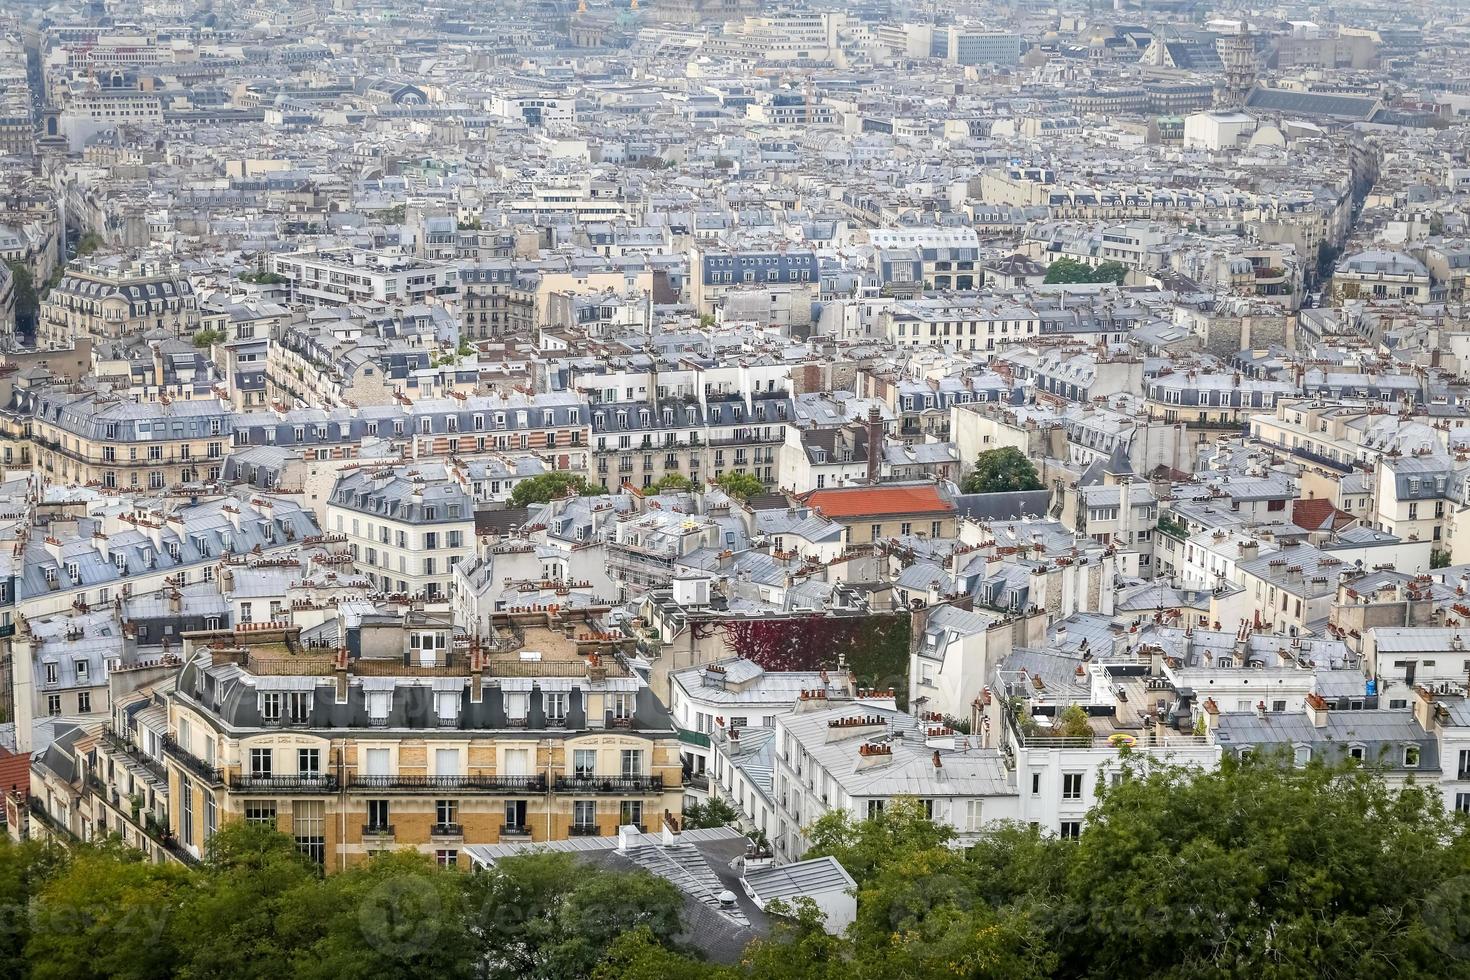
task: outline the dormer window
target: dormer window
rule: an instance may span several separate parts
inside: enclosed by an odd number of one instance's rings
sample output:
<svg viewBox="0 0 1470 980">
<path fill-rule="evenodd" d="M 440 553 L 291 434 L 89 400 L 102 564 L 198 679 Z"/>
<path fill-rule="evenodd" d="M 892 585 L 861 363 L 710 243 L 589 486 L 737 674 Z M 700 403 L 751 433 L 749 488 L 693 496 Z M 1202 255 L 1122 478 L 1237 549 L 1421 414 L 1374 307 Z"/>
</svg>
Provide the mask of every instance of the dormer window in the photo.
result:
<svg viewBox="0 0 1470 980">
<path fill-rule="evenodd" d="M 386 724 L 391 709 L 392 691 L 368 691 L 366 697 L 366 706 L 370 723 L 379 725 Z"/>
<path fill-rule="evenodd" d="M 1421 751 L 1419 746 L 1415 745 L 1408 745 L 1403 748 L 1402 760 L 1404 768 L 1417 768 L 1420 763 L 1420 757 Z"/>
</svg>

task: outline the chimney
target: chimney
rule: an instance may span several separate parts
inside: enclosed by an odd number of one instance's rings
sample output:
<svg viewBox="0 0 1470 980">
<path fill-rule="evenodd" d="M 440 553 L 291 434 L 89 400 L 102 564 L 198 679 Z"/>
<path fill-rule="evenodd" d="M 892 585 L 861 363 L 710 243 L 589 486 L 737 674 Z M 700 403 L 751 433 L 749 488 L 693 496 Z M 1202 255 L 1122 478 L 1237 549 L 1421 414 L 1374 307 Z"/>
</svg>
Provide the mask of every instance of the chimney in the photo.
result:
<svg viewBox="0 0 1470 980">
<path fill-rule="evenodd" d="M 634 825 L 622 825 L 618 829 L 617 852 L 625 854 L 639 845 L 640 830 Z"/>
<path fill-rule="evenodd" d="M 1308 693 L 1305 698 L 1307 717 L 1315 728 L 1326 728 L 1329 710 L 1326 700 L 1316 693 Z"/>
<path fill-rule="evenodd" d="M 1257 558 L 1259 553 L 1259 541 L 1255 540 L 1239 543 L 1239 561 L 1251 561 Z"/>
<path fill-rule="evenodd" d="M 1123 477 L 1120 481 L 1120 502 L 1118 516 L 1118 527 L 1126 531 L 1132 527 L 1130 507 L 1131 499 L 1131 478 Z"/>
<path fill-rule="evenodd" d="M 1424 686 L 1416 686 L 1413 704 L 1413 716 L 1415 720 L 1426 733 L 1433 733 L 1436 729 L 1436 703 L 1432 694 Z"/>
<path fill-rule="evenodd" d="M 878 483 L 883 446 L 883 425 L 881 411 L 876 405 L 869 408 L 867 423 L 868 439 L 868 469 L 867 478 L 870 485 Z"/>
</svg>

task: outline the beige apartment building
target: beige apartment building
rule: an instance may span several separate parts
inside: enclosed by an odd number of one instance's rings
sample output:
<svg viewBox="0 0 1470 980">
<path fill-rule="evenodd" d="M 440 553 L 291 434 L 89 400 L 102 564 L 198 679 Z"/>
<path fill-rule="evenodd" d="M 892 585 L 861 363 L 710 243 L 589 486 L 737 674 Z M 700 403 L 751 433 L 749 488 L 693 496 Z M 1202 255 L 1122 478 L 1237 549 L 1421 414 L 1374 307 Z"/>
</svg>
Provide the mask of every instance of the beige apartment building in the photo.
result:
<svg viewBox="0 0 1470 980">
<path fill-rule="evenodd" d="M 342 632 L 342 647 L 314 648 L 307 633 L 282 621 L 185 636 L 185 665 L 169 698 L 169 739 L 165 745 L 172 835 L 189 854 L 202 854 L 209 836 L 226 821 L 243 820 L 276 826 L 330 872 L 344 869 L 381 850 L 410 848 L 432 856 L 442 865 L 457 865 L 464 845 L 616 834 L 618 826 L 654 827 L 665 812 L 680 813 L 683 791 L 677 732 L 666 709 L 619 655 L 617 643 L 594 631 L 590 619 L 545 612 L 495 616 L 493 635 L 482 642 L 455 634 L 447 616 L 412 611 L 405 617 L 369 617 Z"/>
</svg>

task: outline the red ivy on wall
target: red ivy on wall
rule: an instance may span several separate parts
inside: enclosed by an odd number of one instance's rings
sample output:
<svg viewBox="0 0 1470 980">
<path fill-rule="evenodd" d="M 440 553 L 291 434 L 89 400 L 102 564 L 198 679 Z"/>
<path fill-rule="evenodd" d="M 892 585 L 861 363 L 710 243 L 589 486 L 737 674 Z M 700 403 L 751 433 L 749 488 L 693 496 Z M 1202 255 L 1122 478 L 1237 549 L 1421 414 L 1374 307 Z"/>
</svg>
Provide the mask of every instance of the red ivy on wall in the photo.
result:
<svg viewBox="0 0 1470 980">
<path fill-rule="evenodd" d="M 835 668 L 841 654 L 861 687 L 894 688 L 903 701 L 906 697 L 910 628 L 907 612 L 851 617 L 817 615 L 775 619 L 733 619 L 723 621 L 718 627 L 731 651 L 771 671 L 811 671 Z"/>
</svg>

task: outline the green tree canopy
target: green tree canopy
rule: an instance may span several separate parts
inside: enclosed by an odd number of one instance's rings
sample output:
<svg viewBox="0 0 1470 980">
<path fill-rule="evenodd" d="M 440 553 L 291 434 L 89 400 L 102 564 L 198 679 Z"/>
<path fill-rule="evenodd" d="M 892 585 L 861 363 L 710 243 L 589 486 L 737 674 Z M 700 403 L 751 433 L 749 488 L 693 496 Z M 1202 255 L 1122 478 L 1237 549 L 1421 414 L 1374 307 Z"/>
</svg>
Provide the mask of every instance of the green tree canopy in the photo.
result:
<svg viewBox="0 0 1470 980">
<path fill-rule="evenodd" d="M 1045 284 L 1067 284 L 1112 283 L 1120 285 L 1125 281 L 1128 270 L 1126 266 L 1116 261 L 1108 261 L 1093 267 L 1074 259 L 1061 258 L 1052 262 L 1048 267 L 1044 280 Z"/>
<path fill-rule="evenodd" d="M 99 848 L 85 848 L 73 855 L 67 866 L 43 885 L 34 903 L 25 955 L 34 980 L 106 980 L 146 980 L 174 975 L 181 965 L 181 941 L 173 927 L 190 889 L 190 874 L 183 866 L 146 863 L 138 851 L 124 852 L 115 845 Z"/>
<path fill-rule="evenodd" d="M 589 976 L 620 936 L 642 930 L 649 940 L 666 945 L 680 929 L 681 894 L 669 881 L 645 873 L 611 874 L 578 864 L 572 855 L 549 853 L 527 855 L 498 862 L 493 870 L 475 876 L 470 884 L 476 912 L 471 928 L 481 941 L 485 980 L 548 980 Z"/>
<path fill-rule="evenodd" d="M 76 256 L 86 256 L 97 252 L 105 243 L 104 239 L 96 233 L 88 232 L 80 237 L 76 249 Z"/>
<path fill-rule="evenodd" d="M 1084 263 L 1068 258 L 1060 258 L 1049 264 L 1044 279 L 1044 284 L 1069 284 L 1088 283 L 1093 281 L 1091 277 L 1091 268 Z"/>
<path fill-rule="evenodd" d="M 307 863 L 291 837 L 263 825 L 233 822 L 222 827 L 209 841 L 208 858 L 199 875 L 199 886 L 179 912 L 179 934 L 188 937 L 179 976 L 190 978 L 217 978 L 233 980 L 270 980 L 292 974 L 296 937 L 282 932 L 280 924 L 290 919 L 292 910 L 288 903 L 318 883 L 316 868 Z"/>
<path fill-rule="evenodd" d="M 1002 447 L 980 453 L 971 472 L 962 483 L 961 489 L 966 493 L 986 493 L 1028 491 L 1042 489 L 1043 485 L 1035 467 L 1027 456 L 1014 447 Z"/>
<path fill-rule="evenodd" d="M 698 482 L 675 472 L 668 472 L 648 488 L 651 493 L 691 491 L 696 490 L 700 487 Z"/>
<path fill-rule="evenodd" d="M 38 313 L 40 298 L 36 289 L 34 277 L 28 265 L 23 260 L 13 259 L 5 262 L 13 280 L 14 310 L 18 326 L 30 326 L 34 324 Z"/>
<path fill-rule="evenodd" d="M 523 480 L 515 486 L 510 498 L 510 506 L 520 508 L 535 503 L 544 503 L 566 496 L 569 490 L 580 496 L 594 496 L 606 494 L 608 490 L 603 486 L 591 483 L 583 476 L 563 471 L 554 471 Z"/>
<path fill-rule="evenodd" d="M 758 477 L 744 471 L 738 470 L 724 474 L 712 481 L 730 496 L 740 500 L 744 500 L 763 493 L 765 488 L 764 484 Z"/>
<path fill-rule="evenodd" d="M 725 798 L 711 797 L 703 804 L 692 802 L 686 803 L 683 813 L 682 824 L 683 829 L 698 829 L 735 825 L 740 817 L 739 813 Z"/>
</svg>

